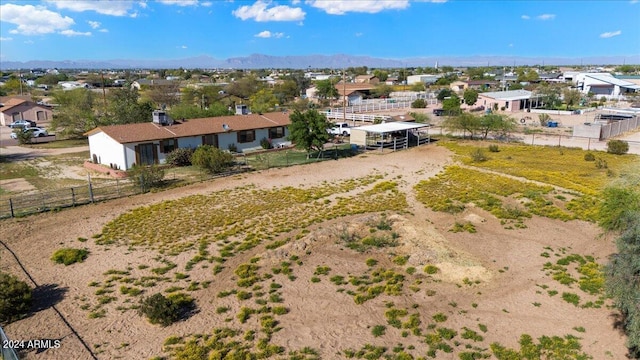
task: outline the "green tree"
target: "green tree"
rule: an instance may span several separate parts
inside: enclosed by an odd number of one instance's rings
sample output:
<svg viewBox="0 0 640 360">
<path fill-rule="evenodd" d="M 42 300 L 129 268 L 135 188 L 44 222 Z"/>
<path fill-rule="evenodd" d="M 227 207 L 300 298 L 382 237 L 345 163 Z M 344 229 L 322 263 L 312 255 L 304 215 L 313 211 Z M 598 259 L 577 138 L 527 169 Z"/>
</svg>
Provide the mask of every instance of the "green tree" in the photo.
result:
<svg viewBox="0 0 640 360">
<path fill-rule="evenodd" d="M 0 325 L 6 325 L 25 316 L 30 311 L 32 300 L 32 289 L 24 282 L 12 275 L 4 272 L 0 272 Z"/>
<path fill-rule="evenodd" d="M 481 126 L 481 121 L 479 117 L 473 114 L 469 113 L 462 113 L 461 115 L 449 117 L 443 121 L 442 126 L 446 129 L 453 132 L 458 131 L 463 131 L 463 138 L 465 137 L 467 132 L 469 133 L 471 138 L 473 138 L 475 132 L 479 130 Z"/>
<path fill-rule="evenodd" d="M 263 113 L 271 111 L 275 108 L 275 105 L 278 104 L 278 100 L 271 90 L 267 89 L 262 89 L 250 97 L 251 109 L 253 113 Z"/>
<path fill-rule="evenodd" d="M 321 99 L 334 99 L 338 97 L 339 93 L 335 86 L 336 82 L 332 79 L 325 80 L 320 80 L 316 82 L 316 92 L 317 96 Z"/>
<path fill-rule="evenodd" d="M 122 88 L 110 90 L 108 97 L 108 115 L 104 122 L 109 125 L 114 124 L 123 124 L 149 122 L 152 120 L 152 113 L 154 109 L 153 105 L 149 102 L 145 101 L 140 101 L 138 91 L 130 88 Z"/>
<path fill-rule="evenodd" d="M 273 89 L 273 93 L 277 99 L 278 103 L 282 105 L 287 104 L 294 100 L 300 93 L 297 83 L 293 80 L 284 80 L 283 82 L 275 85 Z"/>
<path fill-rule="evenodd" d="M 171 118 L 176 120 L 185 119 L 203 118 L 212 117 L 232 115 L 233 111 L 229 111 L 228 107 L 221 103 L 217 102 L 217 103 L 210 104 L 207 108 L 202 108 L 196 105 L 180 104 L 172 107 L 168 112 Z"/>
<path fill-rule="evenodd" d="M 390 86 L 386 84 L 382 83 L 383 84 L 378 84 L 371 92 L 373 97 L 378 98 L 383 98 L 389 97 L 392 91 L 393 93 L 393 88 Z"/>
<path fill-rule="evenodd" d="M 516 125 L 516 121 L 514 119 L 504 115 L 498 114 L 486 114 L 480 118 L 478 129 L 480 130 L 483 139 L 486 139 L 489 133 L 493 133 L 493 134 L 498 136 L 505 135 L 509 132 L 515 129 Z"/>
<path fill-rule="evenodd" d="M 223 151 L 213 146 L 207 145 L 202 145 L 195 150 L 191 158 L 192 164 L 210 173 L 220 173 L 232 165 L 234 161 L 234 156 L 228 152 Z"/>
<path fill-rule="evenodd" d="M 560 98 L 561 90 L 560 86 L 543 83 L 538 88 L 536 92 L 540 96 L 543 103 L 545 109 L 556 109 L 560 106 L 561 102 Z"/>
<path fill-rule="evenodd" d="M 444 100 L 443 99 L 442 106 L 443 109 L 447 115 L 457 115 L 461 113 L 460 103 L 460 99 L 456 94 L 452 94 L 452 95 Z"/>
<path fill-rule="evenodd" d="M 575 105 L 579 104 L 582 95 L 580 91 L 575 89 L 565 89 L 563 90 L 563 94 L 564 102 L 565 102 L 567 106 L 567 110 L 571 110 L 571 108 Z"/>
<path fill-rule="evenodd" d="M 3 91 L 9 94 L 13 95 L 17 95 L 21 93 L 21 88 L 23 91 L 27 88 L 25 84 L 21 84 L 21 81 L 16 77 L 13 76 L 6 81 L 5 81 L 3 86 L 1 87 Z"/>
<path fill-rule="evenodd" d="M 309 110 L 302 112 L 296 110 L 290 116 L 291 124 L 289 127 L 290 134 L 289 139 L 294 143 L 296 147 L 306 150 L 308 158 L 310 152 L 314 150 L 319 152 L 319 157 L 324 148 L 324 144 L 328 142 L 331 137 L 327 130 L 334 124 L 327 120 L 326 116 L 315 110 Z"/>
<path fill-rule="evenodd" d="M 236 96 L 242 99 L 248 99 L 252 95 L 256 93 L 262 86 L 258 80 L 253 76 L 248 76 L 234 81 L 228 84 L 225 89 L 226 92 L 231 95 Z"/>
<path fill-rule="evenodd" d="M 388 71 L 380 69 L 376 69 L 373 71 L 373 75 L 377 77 L 380 81 L 380 82 L 384 82 L 387 80 L 388 76 Z"/>
<path fill-rule="evenodd" d="M 612 297 L 614 304 L 621 314 L 620 320 L 622 327 L 627 335 L 627 345 L 630 357 L 636 359 L 640 358 L 640 307 L 638 306 L 640 297 L 640 283 L 639 279 L 640 267 L 640 194 L 637 166 L 631 174 L 626 174 L 621 183 L 616 184 L 606 189 L 603 194 L 603 200 L 600 210 L 600 225 L 607 230 L 619 231 L 620 235 L 616 241 L 617 253 L 610 257 L 610 260 L 605 269 L 607 295 Z"/>
<path fill-rule="evenodd" d="M 443 101 L 444 99 L 452 96 L 455 95 L 455 92 L 449 88 L 442 88 L 438 93 L 437 98 L 439 101 Z"/>
<path fill-rule="evenodd" d="M 431 121 L 430 117 L 426 114 L 422 113 L 413 112 L 409 114 L 414 118 L 416 123 L 420 123 L 427 124 L 431 123 Z"/>
<path fill-rule="evenodd" d="M 470 106 L 474 105 L 477 101 L 478 97 L 478 93 L 475 89 L 466 88 L 463 94 L 464 103 Z"/>
<path fill-rule="evenodd" d="M 53 102 L 59 105 L 54 114 L 50 127 L 56 131 L 56 135 L 60 137 L 78 138 L 82 138 L 84 133 L 102 124 L 101 119 L 94 110 L 95 100 L 95 92 L 82 88 L 66 91 L 59 90 L 52 92 Z"/>
</svg>

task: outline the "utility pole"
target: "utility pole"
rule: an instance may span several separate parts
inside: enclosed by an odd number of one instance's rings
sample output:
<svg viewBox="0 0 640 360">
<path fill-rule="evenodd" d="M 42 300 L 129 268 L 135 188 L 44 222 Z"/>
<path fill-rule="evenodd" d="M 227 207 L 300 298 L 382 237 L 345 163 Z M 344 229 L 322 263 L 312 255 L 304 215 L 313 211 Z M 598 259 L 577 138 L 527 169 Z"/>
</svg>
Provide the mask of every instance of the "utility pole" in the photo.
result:
<svg viewBox="0 0 640 360">
<path fill-rule="evenodd" d="M 347 99 L 346 94 L 346 69 L 343 68 L 343 122 L 347 123 L 346 122 L 346 103 Z"/>
</svg>

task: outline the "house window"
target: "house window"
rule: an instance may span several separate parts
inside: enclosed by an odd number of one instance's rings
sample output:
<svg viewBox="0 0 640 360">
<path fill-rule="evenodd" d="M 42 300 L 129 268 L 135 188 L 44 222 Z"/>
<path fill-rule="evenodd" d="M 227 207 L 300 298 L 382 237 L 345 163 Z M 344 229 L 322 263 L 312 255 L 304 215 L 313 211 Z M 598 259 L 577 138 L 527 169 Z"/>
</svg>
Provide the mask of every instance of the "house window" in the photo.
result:
<svg viewBox="0 0 640 360">
<path fill-rule="evenodd" d="M 167 139 L 165 140 L 161 140 L 160 143 L 160 152 L 163 153 L 169 153 L 176 149 L 178 146 L 177 139 Z"/>
<path fill-rule="evenodd" d="M 207 135 L 203 135 L 202 138 L 202 144 L 205 145 L 210 145 L 216 147 L 218 147 L 218 142 L 217 135 L 215 134 L 209 134 Z"/>
<path fill-rule="evenodd" d="M 37 111 L 36 113 L 36 117 L 38 121 L 42 121 L 47 120 L 47 117 L 45 112 L 43 111 Z"/>
<path fill-rule="evenodd" d="M 255 141 L 255 130 L 247 130 L 243 131 L 239 131 L 237 134 L 237 142 L 240 143 L 247 143 Z"/>
<path fill-rule="evenodd" d="M 285 135 L 285 131 L 284 127 L 275 127 L 273 128 L 269 128 L 269 138 L 272 139 L 276 139 L 283 138 Z"/>
<path fill-rule="evenodd" d="M 508 110 L 509 106 L 509 101 L 506 101 L 505 104 L 505 106 Z"/>
</svg>

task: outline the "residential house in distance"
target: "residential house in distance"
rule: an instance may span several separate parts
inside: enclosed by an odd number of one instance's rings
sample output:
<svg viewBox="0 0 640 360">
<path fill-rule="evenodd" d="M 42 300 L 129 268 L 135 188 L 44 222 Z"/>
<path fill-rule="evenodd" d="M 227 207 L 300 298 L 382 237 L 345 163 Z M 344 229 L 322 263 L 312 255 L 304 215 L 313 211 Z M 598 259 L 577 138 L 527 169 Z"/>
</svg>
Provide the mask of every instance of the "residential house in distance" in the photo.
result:
<svg viewBox="0 0 640 360">
<path fill-rule="evenodd" d="M 165 111 L 154 111 L 152 122 L 97 127 L 87 133 L 92 163 L 102 164 L 114 169 L 127 170 L 136 164 L 140 165 L 165 164 L 167 154 L 178 148 L 195 148 L 201 145 L 211 145 L 223 150 L 235 147 L 239 153 L 261 148 L 260 141 L 265 138 L 269 139 L 274 147 L 281 147 L 291 145 L 287 139 L 290 122 L 288 113 L 281 112 L 239 115 L 172 121 Z"/>
<path fill-rule="evenodd" d="M 467 89 L 472 89 L 480 92 L 482 91 L 486 91 L 490 89 L 495 87 L 498 83 L 498 82 L 490 80 L 470 80 L 466 81 L 455 81 L 450 84 L 450 88 L 454 91 L 460 93 Z"/>
<path fill-rule="evenodd" d="M 614 99 L 629 93 L 640 92 L 640 86 L 632 82 L 614 77 L 608 73 L 578 73 L 574 79 L 578 89 L 584 94 L 592 93 L 599 98 L 603 96 L 608 99 Z"/>
<path fill-rule="evenodd" d="M 380 83 L 379 79 L 374 75 L 359 75 L 355 77 L 354 81 L 355 83 L 364 84 L 362 83 L 376 85 Z"/>
<path fill-rule="evenodd" d="M 509 91 L 489 92 L 483 93 L 479 93 L 476 105 L 479 106 L 484 106 L 485 109 L 498 110 L 514 112 L 532 108 L 532 92 L 525 90 L 511 90 Z"/>
<path fill-rule="evenodd" d="M 50 121 L 53 117 L 51 108 L 23 98 L 15 97 L 3 99 L 0 105 L 0 125 L 6 126 L 15 121 L 20 120 L 30 120 L 38 122 Z"/>
</svg>

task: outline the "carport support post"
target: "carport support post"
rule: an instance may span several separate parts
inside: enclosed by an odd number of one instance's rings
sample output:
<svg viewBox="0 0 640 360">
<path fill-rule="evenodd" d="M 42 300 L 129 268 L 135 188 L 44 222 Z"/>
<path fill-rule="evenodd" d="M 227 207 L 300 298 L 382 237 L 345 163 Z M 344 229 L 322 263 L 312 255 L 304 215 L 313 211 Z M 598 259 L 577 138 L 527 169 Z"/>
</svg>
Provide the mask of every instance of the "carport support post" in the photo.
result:
<svg viewBox="0 0 640 360">
<path fill-rule="evenodd" d="M 75 206 L 75 192 L 73 187 L 71 187 L 71 192 L 72 202 L 72 206 Z"/>
<path fill-rule="evenodd" d="M 12 218 L 15 217 L 14 212 L 13 203 L 11 198 L 9 198 L 9 204 L 11 216 Z"/>
</svg>

